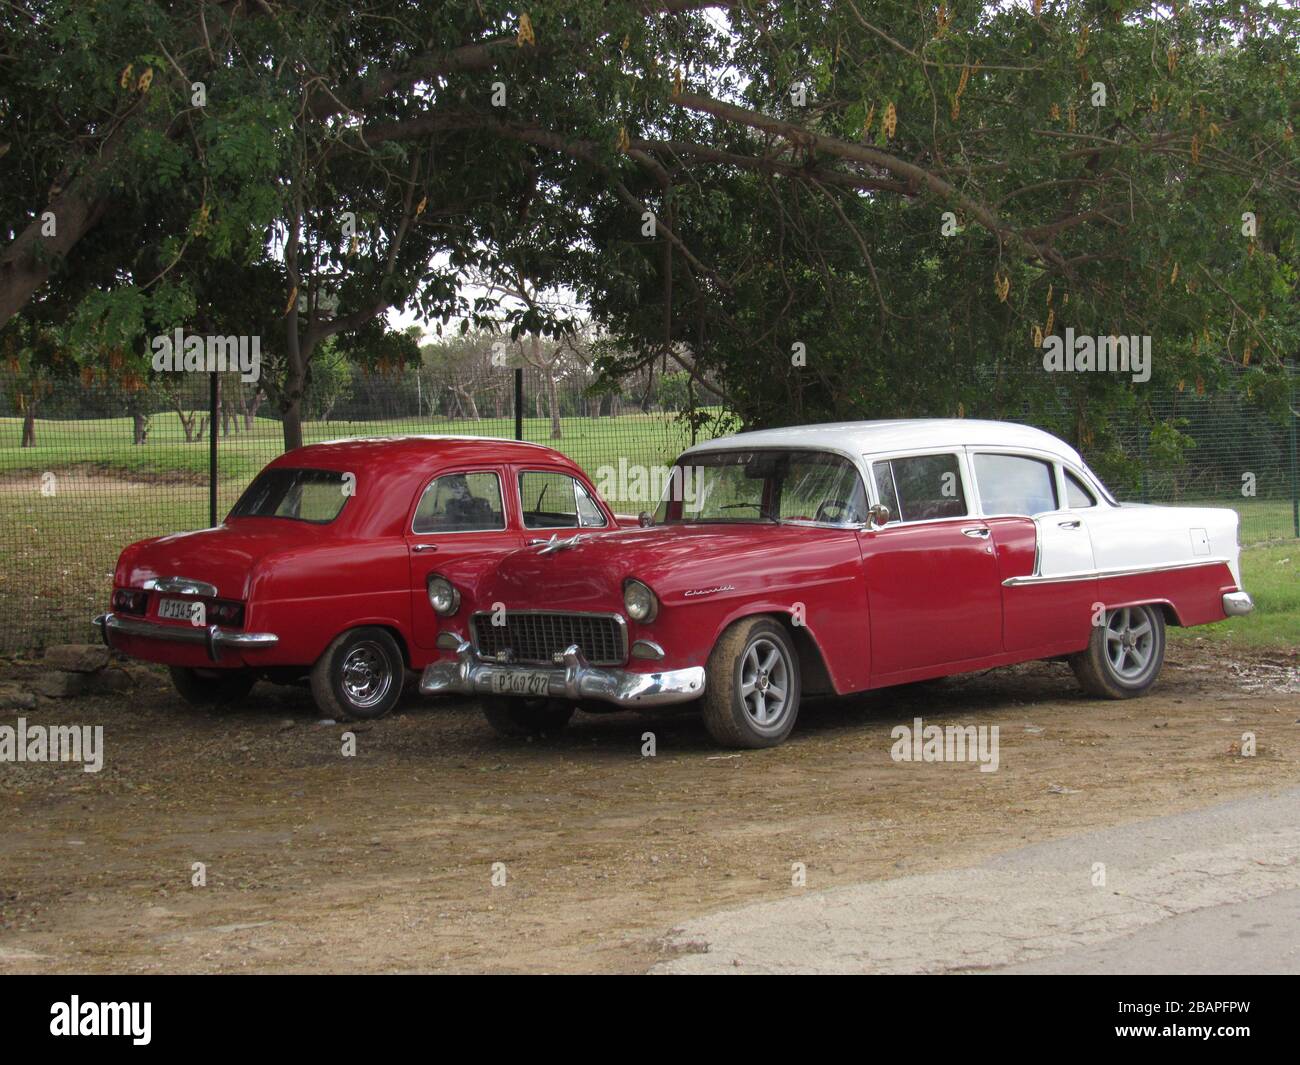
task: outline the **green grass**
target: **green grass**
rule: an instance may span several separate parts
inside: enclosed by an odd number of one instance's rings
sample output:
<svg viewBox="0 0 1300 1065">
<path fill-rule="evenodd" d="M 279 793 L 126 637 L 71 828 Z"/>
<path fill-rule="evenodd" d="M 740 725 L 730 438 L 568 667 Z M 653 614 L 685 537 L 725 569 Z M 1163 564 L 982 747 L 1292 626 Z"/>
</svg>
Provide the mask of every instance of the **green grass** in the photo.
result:
<svg viewBox="0 0 1300 1065">
<path fill-rule="evenodd" d="M 186 443 L 178 415 L 166 413 L 153 416 L 146 444 L 133 446 L 130 418 L 37 422 L 35 448 L 21 448 L 21 419 L 0 417 L 0 475 L 57 471 L 84 466 L 131 477 L 167 480 L 206 480 L 209 460 L 208 440 Z M 524 439 L 554 446 L 593 473 L 600 464 L 617 464 L 620 456 L 630 463 L 649 465 L 669 463 L 690 442 L 688 428 L 663 414 L 627 414 L 603 419 L 579 417 L 561 419 L 562 438 L 551 441 L 549 418 L 525 418 Z M 457 434 L 513 438 L 515 421 L 511 418 L 485 418 L 478 421 L 404 418 L 395 420 L 304 422 L 303 433 L 305 443 L 348 437 L 426 433 Z M 282 427 L 276 420 L 258 418 L 251 430 L 240 429 L 220 438 L 218 446 L 219 479 L 246 483 L 268 462 L 283 451 Z"/>
<path fill-rule="evenodd" d="M 1261 545 L 1244 549 L 1241 558 L 1242 583 L 1254 601 L 1256 609 L 1249 615 L 1206 626 L 1170 630 L 1175 639 L 1206 637 L 1232 646 L 1300 649 L 1300 542 L 1293 541 L 1287 544 Z"/>
</svg>

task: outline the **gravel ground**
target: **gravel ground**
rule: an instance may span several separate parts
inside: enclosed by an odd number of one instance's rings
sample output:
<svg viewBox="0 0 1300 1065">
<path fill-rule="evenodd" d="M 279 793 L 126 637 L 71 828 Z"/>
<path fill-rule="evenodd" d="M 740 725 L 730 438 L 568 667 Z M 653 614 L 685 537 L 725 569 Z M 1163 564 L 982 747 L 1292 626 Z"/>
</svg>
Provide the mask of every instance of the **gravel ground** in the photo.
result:
<svg viewBox="0 0 1300 1065">
<path fill-rule="evenodd" d="M 792 741 L 774 750 L 737 753 L 715 748 L 694 714 L 580 716 L 559 737 L 530 743 L 498 739 L 470 701 L 432 701 L 410 694 L 393 717 L 369 724 L 321 723 L 306 691 L 261 685 L 237 712 L 209 715 L 180 705 L 160 671 L 132 667 L 133 687 L 119 695 L 39 700 L 34 709 L 0 711 L 0 723 L 103 725 L 105 767 L 93 774 L 74 764 L 0 763 L 0 972 L 457 971 L 643 971 L 699 949 L 671 930 L 712 913 L 811 891 L 942 872 L 1025 846 L 1300 784 L 1300 660 L 1293 654 L 1242 656 L 1204 641 L 1175 642 L 1160 685 L 1145 699 L 1111 703 L 1082 698 L 1066 666 L 1048 662 L 804 706 Z M 973 764 L 894 762 L 890 730 L 919 716 L 928 723 L 1000 727 L 1000 768 L 986 774 Z M 0 680 L 23 686 L 40 670 L 34 662 L 0 662 Z M 1255 757 L 1240 754 L 1245 732 L 1256 736 Z M 657 754 L 641 754 L 646 732 L 654 732 Z M 797 862 L 806 870 L 806 887 L 791 886 Z M 342 754 L 347 732 L 355 734 L 356 756 Z M 195 863 L 202 863 L 207 883 L 195 887 Z"/>
</svg>

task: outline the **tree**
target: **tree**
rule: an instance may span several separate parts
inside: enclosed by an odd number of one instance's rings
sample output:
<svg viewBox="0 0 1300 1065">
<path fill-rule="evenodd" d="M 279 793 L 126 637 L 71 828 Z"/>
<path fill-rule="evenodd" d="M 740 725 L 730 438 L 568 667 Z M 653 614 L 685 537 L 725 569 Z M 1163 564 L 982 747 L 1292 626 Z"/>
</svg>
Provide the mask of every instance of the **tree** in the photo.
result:
<svg viewBox="0 0 1300 1065">
<path fill-rule="evenodd" d="M 819 0 L 554 0 L 523 10 L 496 2 L 438 6 L 407 0 L 352 5 L 316 0 L 287 11 L 279 2 L 0 6 L 12 47 L 0 70 L 0 97 L 15 101 L 0 119 L 0 196 L 9 244 L 0 251 L 0 321 L 19 307 L 45 321 L 75 305 L 103 344 L 210 315 L 212 263 L 231 267 L 247 317 L 272 333 L 280 374 L 267 385 L 293 445 L 308 365 L 322 340 L 373 326 L 394 306 L 473 329 L 503 319 L 491 297 L 467 297 L 459 283 L 470 269 L 525 279 L 535 292 L 575 292 L 616 345 L 603 373 L 648 375 L 687 372 L 693 389 L 757 424 L 877 412 L 947 413 L 1066 403 L 1075 440 L 1107 426 L 1094 412 L 1143 405 L 1143 391 L 1115 377 L 1043 374 L 1038 338 L 1068 326 L 1090 334 L 1147 334 L 1160 344 L 1152 381 L 1225 383 L 1243 364 L 1258 388 L 1296 341 L 1297 17 L 1285 4 L 1214 0 L 1125 6 L 1110 0 L 1029 0 L 1015 4 Z M 504 312 L 512 337 L 558 338 L 576 324 L 544 305 Z M 62 220 L 56 237 L 39 234 L 44 206 Z M 186 94 L 203 78 L 210 91 L 201 109 Z"/>
</svg>

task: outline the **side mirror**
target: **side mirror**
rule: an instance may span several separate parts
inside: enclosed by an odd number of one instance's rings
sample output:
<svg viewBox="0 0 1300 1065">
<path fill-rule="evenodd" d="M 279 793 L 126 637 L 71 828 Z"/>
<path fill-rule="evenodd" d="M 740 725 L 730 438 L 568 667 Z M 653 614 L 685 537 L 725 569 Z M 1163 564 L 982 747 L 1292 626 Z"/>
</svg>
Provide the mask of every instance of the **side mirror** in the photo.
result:
<svg viewBox="0 0 1300 1065">
<path fill-rule="evenodd" d="M 638 517 L 638 523 L 640 527 L 645 528 L 651 527 L 653 524 L 653 517 L 649 511 L 641 511 Z"/>
<path fill-rule="evenodd" d="M 889 522 L 891 515 L 888 507 L 879 503 L 870 507 L 868 511 L 868 517 L 869 525 L 873 528 L 878 528 L 883 526 Z"/>
</svg>

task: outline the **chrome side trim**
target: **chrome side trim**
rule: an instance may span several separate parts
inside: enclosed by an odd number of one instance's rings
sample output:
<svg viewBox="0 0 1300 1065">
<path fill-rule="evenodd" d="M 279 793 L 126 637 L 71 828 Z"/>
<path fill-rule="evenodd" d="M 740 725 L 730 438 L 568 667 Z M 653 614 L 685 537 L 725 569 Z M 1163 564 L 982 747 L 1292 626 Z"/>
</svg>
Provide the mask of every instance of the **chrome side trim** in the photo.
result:
<svg viewBox="0 0 1300 1065">
<path fill-rule="evenodd" d="M 214 662 L 219 662 L 223 648 L 240 650 L 258 650 L 273 647 L 278 643 L 278 636 L 271 633 L 244 632 L 224 629 L 214 624 L 205 627 L 165 625 L 145 619 L 109 613 L 97 617 L 92 621 L 99 629 L 106 645 L 113 649 L 111 634 L 120 634 L 177 643 L 201 644 L 206 647 L 209 658 Z"/>
<path fill-rule="evenodd" d="M 1222 595 L 1222 604 L 1225 615 L 1230 616 L 1243 616 L 1252 612 L 1254 608 L 1253 600 L 1247 592 L 1239 590 Z"/>
<path fill-rule="evenodd" d="M 636 673 L 590 666 L 576 645 L 570 645 L 563 654 L 563 668 L 535 669 L 487 660 L 477 656 L 467 642 L 461 644 L 456 662 L 442 661 L 425 667 L 420 684 L 421 694 L 497 694 L 497 678 L 546 675 L 548 697 L 572 700 L 595 699 L 631 708 L 643 708 L 690 701 L 703 695 L 706 681 L 704 667 L 696 667 L 653 673 Z"/>
<path fill-rule="evenodd" d="M 216 598 L 219 594 L 216 586 L 210 583 L 181 576 L 172 576 L 147 579 L 142 586 L 145 591 L 171 592 L 179 594 L 194 595 Z"/>
<path fill-rule="evenodd" d="M 1066 582 L 1170 571 L 1216 565 L 1228 565 L 1230 560 L 1225 557 L 1214 557 L 1150 566 L 1135 566 L 1101 570 L 1082 571 L 1042 576 L 1033 575 L 1008 578 L 1002 582 L 1003 586 L 1010 587 L 1039 584 Z"/>
</svg>

